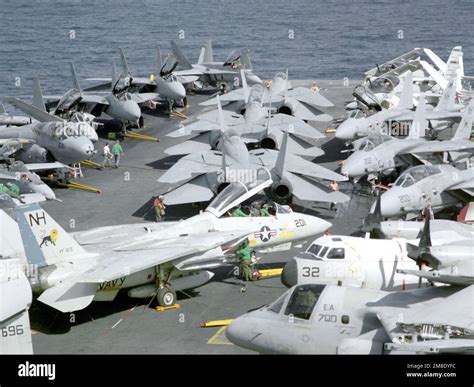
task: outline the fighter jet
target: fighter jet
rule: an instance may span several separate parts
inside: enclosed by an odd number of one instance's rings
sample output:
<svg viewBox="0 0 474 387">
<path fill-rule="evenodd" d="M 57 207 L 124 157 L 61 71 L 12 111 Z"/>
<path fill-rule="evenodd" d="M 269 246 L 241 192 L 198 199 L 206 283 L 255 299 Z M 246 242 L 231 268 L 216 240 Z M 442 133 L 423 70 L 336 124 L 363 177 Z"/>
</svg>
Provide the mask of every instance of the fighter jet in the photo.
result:
<svg viewBox="0 0 474 387">
<path fill-rule="evenodd" d="M 99 81 L 103 83 L 87 88 L 86 91 L 93 91 L 100 90 L 106 87 L 112 88 L 114 95 L 129 93 L 134 101 L 141 105 L 149 104 L 153 108 L 156 104 L 156 100 L 165 100 L 171 105 L 175 103 L 181 104 L 186 95 L 185 87 L 178 81 L 176 76 L 173 72 L 177 66 L 177 62 L 175 56 L 169 55 L 162 61 L 160 49 L 157 52 L 157 75 L 152 78 L 134 77 L 129 68 L 127 60 L 122 49 L 120 49 L 120 53 L 123 72 L 117 77 L 114 64 L 112 70 L 115 75 L 111 78 L 87 78 L 91 81 Z"/>
<path fill-rule="evenodd" d="M 317 121 L 328 122 L 332 120 L 331 116 L 323 113 L 320 109 L 321 107 L 325 108 L 334 106 L 331 102 L 324 97 L 320 92 L 313 91 L 305 87 L 293 87 L 288 78 L 288 70 L 286 73 L 280 72 L 276 74 L 270 86 L 264 89 L 262 104 L 267 107 L 275 109 L 277 113 L 287 114 L 306 121 Z M 243 89 L 241 88 L 232 91 L 220 96 L 221 103 L 229 103 L 236 111 L 240 111 L 246 100 Z M 217 104 L 217 98 L 213 98 L 201 103 L 200 105 L 208 106 Z"/>
<path fill-rule="evenodd" d="M 276 216 L 264 217 L 227 217 L 223 215 L 270 184 L 269 173 L 262 168 L 256 180 L 245 184 L 232 184 L 222 191 L 204 212 L 185 220 L 158 224 L 133 224 L 98 228 L 70 235 L 43 210 L 36 204 L 16 207 L 17 219 L 28 262 L 39 267 L 39 281 L 32 284 L 34 292 L 41 293 L 38 300 L 62 312 L 79 310 L 86 307 L 94 300 L 112 301 L 120 289 L 129 289 L 129 297 L 148 298 L 156 296 L 159 304 L 169 306 L 176 302 L 176 291 L 201 286 L 212 278 L 214 273 L 207 271 L 223 264 L 235 262 L 234 251 L 244 240 L 248 240 L 251 247 L 258 251 L 304 239 L 323 232 L 330 227 L 330 223 L 316 217 L 293 212 L 288 208 L 278 207 Z"/>
<path fill-rule="evenodd" d="M 97 134 L 91 126 L 84 123 L 60 122 L 39 122 L 19 127 L 11 126 L 7 128 L 0 129 L 0 145 L 4 146 L 3 150 L 8 149 L 11 157 L 26 163 L 44 163 L 57 161 L 67 165 L 90 159 L 95 153 L 94 146 L 89 137 L 97 138 Z"/>
<path fill-rule="evenodd" d="M 398 106 L 390 109 L 384 109 L 369 116 L 365 117 L 349 117 L 337 127 L 335 137 L 345 141 L 350 142 L 360 137 L 364 137 L 372 133 L 397 134 L 403 134 L 403 128 L 400 123 L 406 121 L 412 121 L 414 118 L 413 90 L 412 73 L 408 72 L 406 76 L 403 89 Z M 455 121 L 460 120 L 462 114 L 460 111 L 463 106 L 455 103 L 456 97 L 456 80 L 451 80 L 435 108 L 426 112 L 426 117 L 433 129 L 440 129 Z M 399 127 L 392 129 L 391 123 L 397 123 Z"/>
<path fill-rule="evenodd" d="M 407 245 L 417 246 L 418 240 L 409 241 L 401 238 L 386 240 L 337 235 L 332 235 L 321 237 L 313 241 L 304 253 L 299 254 L 288 261 L 285 265 L 280 279 L 285 286 L 290 287 L 299 284 L 328 284 L 363 287 L 388 291 L 412 289 L 421 286 L 417 276 L 398 273 L 397 270 L 418 270 L 417 264 L 407 256 Z"/>
<path fill-rule="evenodd" d="M 242 69 L 241 74 L 243 81 L 243 88 L 245 104 L 241 110 L 242 115 L 223 110 L 224 118 L 229 134 L 242 138 L 248 147 L 255 147 L 280 150 L 283 139 L 283 133 L 288 130 L 289 134 L 287 145 L 290 153 L 306 156 L 316 157 L 324 153 L 319 147 L 315 147 L 312 143 L 304 138 L 313 140 L 326 137 L 319 131 L 300 120 L 288 115 L 279 113 L 271 114 L 269 109 L 262 106 L 264 90 L 262 85 L 255 85 L 249 89 L 247 85 Z M 187 154 L 201 150 L 217 149 L 220 140 L 219 110 L 213 110 L 197 117 L 198 121 L 182 127 L 167 136 L 175 138 L 195 134 L 194 138 L 166 149 L 165 153 L 172 155 L 181 154 Z"/>
<path fill-rule="evenodd" d="M 401 174 L 390 189 L 382 194 L 380 198 L 381 202 L 381 215 L 386 218 L 398 217 L 405 214 L 410 215 L 415 215 L 425 208 L 429 207 L 435 212 L 445 208 L 452 207 L 463 201 L 468 201 L 473 196 L 472 189 L 474 186 L 474 168 L 470 166 L 464 169 L 459 169 L 453 166 L 444 164 L 438 165 L 421 165 L 410 168 Z"/>
<path fill-rule="evenodd" d="M 62 117 L 71 115 L 77 112 L 89 113 L 93 116 L 98 117 L 104 112 L 111 117 L 127 122 L 137 123 L 141 115 L 140 108 L 130 93 L 124 93 L 116 96 L 113 92 L 103 95 L 97 95 L 85 93 L 82 90 L 72 61 L 70 65 L 73 82 L 73 88 L 69 90 L 62 96 L 47 96 L 43 97 L 39 84 L 35 81 L 34 88 L 34 105 L 39 109 L 43 111 L 45 106 L 48 110 L 54 108 L 54 115 Z M 28 114 L 32 113 L 24 110 L 24 108 L 18 107 Z"/>
<path fill-rule="evenodd" d="M 244 142 L 239 136 L 229 136 L 224 122 L 221 105 L 218 99 L 218 105 L 221 134 L 220 151 L 204 151 L 193 153 L 182 158 L 169 169 L 159 178 L 158 182 L 179 185 L 164 195 L 166 200 L 169 205 L 200 202 L 209 200 L 231 182 L 246 181 L 254 177 L 259 168 L 264 167 L 269 169 L 272 176 L 273 184 L 266 191 L 271 198 L 280 203 L 288 201 L 294 197 L 300 201 L 321 202 L 343 202 L 349 200 L 348 196 L 340 192 L 333 192 L 326 186 L 314 179 L 319 179 L 339 181 L 346 180 L 343 176 L 304 159 L 298 156 L 290 154 L 287 148 L 288 140 L 288 132 L 284 133 L 281 150 L 260 149 L 248 151 Z"/>
<path fill-rule="evenodd" d="M 384 291 L 361 288 L 316 284 L 301 284 L 290 289 L 274 302 L 237 318 L 226 328 L 226 336 L 233 344 L 260 353 L 277 354 L 446 354 L 474 354 L 474 316 L 473 312 L 474 286 L 463 288 L 443 286 L 388 293 Z"/>
<path fill-rule="evenodd" d="M 223 83 L 229 85 L 241 85 L 242 80 L 239 71 L 243 67 L 247 82 L 252 85 L 262 83 L 261 79 L 253 73 L 253 68 L 249 56 L 250 50 L 246 48 L 242 50 L 233 50 L 225 62 L 215 62 L 213 57 L 212 42 L 208 40 L 205 45 L 201 48 L 201 52 L 197 63 L 192 65 L 174 41 L 171 41 L 172 51 L 178 62 L 178 69 L 174 72 L 180 82 L 184 84 L 192 83 L 200 89 L 205 85 L 217 86 Z"/>
<path fill-rule="evenodd" d="M 377 174 L 382 172 L 387 175 L 392 173 L 394 169 L 403 165 L 411 165 L 410 158 L 421 154 L 436 153 L 473 151 L 474 143 L 470 141 L 474 112 L 474 99 L 464 111 L 462 119 L 453 137 L 447 141 L 430 141 L 424 136 L 427 128 L 425 121 L 425 104 L 423 95 L 421 95 L 415 116 L 408 135 L 404 140 L 385 135 L 371 135 L 359 141 L 357 145 L 358 149 L 345 160 L 341 170 L 342 174 L 357 178 L 369 174 Z M 458 154 L 458 158 L 464 157 Z"/>
</svg>

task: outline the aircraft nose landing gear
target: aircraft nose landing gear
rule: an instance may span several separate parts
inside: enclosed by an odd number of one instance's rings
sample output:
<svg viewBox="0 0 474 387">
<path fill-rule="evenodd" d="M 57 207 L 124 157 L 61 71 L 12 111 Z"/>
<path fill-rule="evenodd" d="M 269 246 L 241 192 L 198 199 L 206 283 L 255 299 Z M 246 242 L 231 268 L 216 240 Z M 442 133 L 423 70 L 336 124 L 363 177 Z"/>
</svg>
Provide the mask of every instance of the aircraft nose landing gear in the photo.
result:
<svg viewBox="0 0 474 387">
<path fill-rule="evenodd" d="M 174 305 L 176 302 L 176 292 L 172 289 L 167 287 L 163 287 L 158 290 L 157 297 L 157 301 L 160 306 L 164 306 L 166 307 Z"/>
</svg>

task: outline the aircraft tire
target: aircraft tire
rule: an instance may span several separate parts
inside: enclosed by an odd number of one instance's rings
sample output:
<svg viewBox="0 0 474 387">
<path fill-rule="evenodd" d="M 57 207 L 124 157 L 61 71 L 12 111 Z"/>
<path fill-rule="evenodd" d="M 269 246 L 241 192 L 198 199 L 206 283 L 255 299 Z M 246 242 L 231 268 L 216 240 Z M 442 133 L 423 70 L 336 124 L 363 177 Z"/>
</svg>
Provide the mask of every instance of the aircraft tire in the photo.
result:
<svg viewBox="0 0 474 387">
<path fill-rule="evenodd" d="M 175 304 L 176 302 L 176 293 L 173 289 L 165 287 L 166 288 L 163 288 L 159 289 L 157 296 L 157 301 L 160 306 L 171 306 Z"/>
</svg>

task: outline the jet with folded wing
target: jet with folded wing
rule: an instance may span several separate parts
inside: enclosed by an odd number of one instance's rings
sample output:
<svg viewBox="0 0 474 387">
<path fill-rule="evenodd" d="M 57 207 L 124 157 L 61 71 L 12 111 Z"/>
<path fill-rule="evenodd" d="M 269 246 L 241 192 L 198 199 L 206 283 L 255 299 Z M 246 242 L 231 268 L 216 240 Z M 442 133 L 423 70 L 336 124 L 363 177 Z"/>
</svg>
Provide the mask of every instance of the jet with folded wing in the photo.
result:
<svg viewBox="0 0 474 387">
<path fill-rule="evenodd" d="M 408 72 L 405 78 L 402 92 L 400 96 L 400 100 L 397 106 L 389 109 L 383 109 L 371 115 L 364 117 L 357 116 L 348 118 L 339 125 L 336 130 L 335 137 L 346 142 L 351 142 L 358 138 L 367 136 L 372 133 L 378 134 L 382 133 L 387 134 L 397 133 L 400 129 L 392 129 L 392 124 L 398 124 L 397 126 L 406 121 L 413 121 L 415 115 L 413 99 L 413 88 L 412 73 Z M 433 129 L 439 130 L 461 120 L 463 105 L 456 102 L 456 79 L 451 79 L 439 100 L 437 105 L 431 110 L 426 110 L 426 118 Z"/>
<path fill-rule="evenodd" d="M 255 85 L 249 89 L 247 85 L 243 70 L 241 70 L 245 105 L 239 110 L 241 114 L 223 110 L 224 120 L 229 134 L 240 137 L 249 147 L 281 150 L 284 131 L 289 132 L 287 147 L 290 153 L 304 156 L 317 157 L 324 153 L 317 147 L 309 141 L 325 137 L 317 129 L 294 117 L 281 113 L 271 114 L 271 110 L 263 106 L 264 90 L 262 85 Z M 203 150 L 217 149 L 221 138 L 221 133 L 219 121 L 219 110 L 217 109 L 198 116 L 198 121 L 181 127 L 167 136 L 177 138 L 190 135 L 198 135 L 191 139 L 166 149 L 165 153 L 172 155 L 185 154 Z"/>
<path fill-rule="evenodd" d="M 158 224 L 138 224 L 103 227 L 73 234 L 69 234 L 42 209 L 36 204 L 16 207 L 17 219 L 28 262 L 40 268 L 37 282 L 32 282 L 33 292 L 42 294 L 37 299 L 64 313 L 85 308 L 93 301 L 112 301 L 120 289 L 127 289 L 130 297 L 147 298 L 156 296 L 159 304 L 166 306 L 174 304 L 176 300 L 176 291 L 200 286 L 210 280 L 214 274 L 207 270 L 236 261 L 232 251 L 243 241 L 247 239 L 253 249 L 264 250 L 280 245 L 287 245 L 323 232 L 331 226 L 329 222 L 313 216 L 293 212 L 287 208 L 277 212 L 276 216 L 242 217 L 222 216 L 231 209 L 251 197 L 271 183 L 269 172 L 262 169 L 257 179 L 245 185 L 238 183 L 232 184 L 222 191 L 204 212 L 188 219 L 177 222 L 165 222 Z"/>
<path fill-rule="evenodd" d="M 239 70 L 243 68 L 248 84 L 253 85 L 262 83 L 261 79 L 254 73 L 249 54 L 250 50 L 246 48 L 242 50 L 234 49 L 224 62 L 216 62 L 213 55 L 212 42 L 208 40 L 201 49 L 199 58 L 197 64 L 191 64 L 176 43 L 172 41 L 171 43 L 173 55 L 177 58 L 178 64 L 178 68 L 174 73 L 179 81 L 186 85 L 191 83 L 200 88 L 206 85 L 217 86 L 221 84 L 226 84 L 234 86 L 243 84 Z"/>
<path fill-rule="evenodd" d="M 463 288 L 443 286 L 389 293 L 384 291 L 362 288 L 317 284 L 301 284 L 290 289 L 274 302 L 237 318 L 226 328 L 226 336 L 233 343 L 241 347 L 261 353 L 278 354 L 469 354 L 474 353 L 474 315 L 473 310 L 474 286 Z"/>
<path fill-rule="evenodd" d="M 373 174 L 383 173 L 388 175 L 398 167 L 412 164 L 411 159 L 414 155 L 438 153 L 445 153 L 456 152 L 456 158 L 463 158 L 463 154 L 467 152 L 472 153 L 474 149 L 474 143 L 470 141 L 474 112 L 474 100 L 472 100 L 464 111 L 462 119 L 453 137 L 448 141 L 429 140 L 423 136 L 427 129 L 424 99 L 421 95 L 408 136 L 404 139 L 395 138 L 388 135 L 374 134 L 358 141 L 357 150 L 345 160 L 341 170 L 342 174 L 356 178 L 372 173 Z M 455 161 L 452 156 L 450 161 Z"/>
<path fill-rule="evenodd" d="M 169 169 L 159 178 L 157 182 L 178 185 L 164 195 L 167 203 L 170 205 L 208 201 L 231 182 L 245 182 L 254 179 L 259 169 L 263 167 L 269 169 L 274 183 L 266 189 L 266 193 L 277 202 L 286 202 L 295 198 L 302 202 L 343 202 L 350 200 L 348 196 L 338 191 L 332 191 L 318 180 L 328 180 L 339 181 L 346 180 L 343 176 L 293 154 L 288 151 L 288 132 L 284 132 L 281 151 L 266 149 L 248 150 L 242 138 L 235 136 L 229 136 L 224 121 L 222 109 L 218 98 L 219 118 L 221 133 L 220 151 L 203 151 L 190 154 L 182 158 Z"/>
<path fill-rule="evenodd" d="M 273 108 L 278 113 L 294 116 L 296 118 L 308 121 L 319 121 L 328 122 L 332 120 L 331 116 L 322 112 L 320 108 L 326 108 L 335 106 L 318 91 L 314 91 L 304 87 L 293 87 L 288 78 L 288 73 L 280 72 L 276 74 L 269 87 L 264 89 L 264 93 L 262 99 L 263 106 Z M 240 111 L 246 101 L 244 89 L 240 88 L 229 92 L 219 97 L 222 104 L 228 103 L 228 109 L 232 108 L 236 111 Z M 208 106 L 217 104 L 217 98 L 213 98 L 201 103 L 200 105 Z"/>
<path fill-rule="evenodd" d="M 177 65 L 177 59 L 172 55 L 168 55 L 162 62 L 161 51 L 157 50 L 157 75 L 152 78 L 138 77 L 132 75 L 125 54 L 121 48 L 120 53 L 122 65 L 122 72 L 119 77 L 115 74 L 113 78 L 89 78 L 90 81 L 99 81 L 103 83 L 87 88 L 86 91 L 95 91 L 107 88 L 112 89 L 115 95 L 121 95 L 125 93 L 129 93 L 132 99 L 140 105 L 148 105 L 152 107 L 156 105 L 156 101 L 167 101 L 171 106 L 176 103 L 181 104 L 186 95 L 185 88 L 178 80 L 174 72 Z M 115 73 L 115 65 L 113 65 L 113 73 Z"/>
<path fill-rule="evenodd" d="M 116 95 L 112 92 L 101 95 L 98 94 L 84 93 L 80 85 L 73 63 L 71 61 L 70 65 L 73 82 L 73 88 L 69 90 L 62 96 L 43 96 L 39 83 L 36 78 L 34 85 L 33 105 L 37 109 L 20 104 L 14 106 L 41 121 L 45 121 L 38 112 L 38 110 L 45 112 L 53 109 L 53 114 L 61 118 L 70 120 L 78 111 L 83 116 L 90 118 L 86 113 L 95 117 L 99 117 L 103 112 L 109 116 L 123 121 L 129 123 L 137 123 L 141 115 L 141 110 L 137 103 L 129 92 L 119 93 Z M 15 99 L 10 98 L 9 102 L 14 104 Z M 112 75 L 115 80 L 115 74 Z"/>
<path fill-rule="evenodd" d="M 3 126 L 11 126 L 9 125 L 20 126 L 30 124 L 34 122 L 32 118 L 31 117 L 21 116 L 16 116 L 9 114 L 8 113 L 5 108 L 3 104 L 3 103 L 0 102 L 0 127 Z"/>
</svg>

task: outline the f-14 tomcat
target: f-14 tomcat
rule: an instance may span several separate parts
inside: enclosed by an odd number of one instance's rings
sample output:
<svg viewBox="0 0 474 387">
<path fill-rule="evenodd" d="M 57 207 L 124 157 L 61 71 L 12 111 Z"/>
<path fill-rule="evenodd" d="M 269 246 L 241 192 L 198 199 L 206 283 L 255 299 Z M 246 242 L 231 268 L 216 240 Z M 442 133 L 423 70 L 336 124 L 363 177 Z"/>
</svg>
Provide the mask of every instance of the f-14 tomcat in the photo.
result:
<svg viewBox="0 0 474 387">
<path fill-rule="evenodd" d="M 316 217 L 293 212 L 288 208 L 277 206 L 276 216 L 266 217 L 221 217 L 228 211 L 272 183 L 269 172 L 264 170 L 258 179 L 248 184 L 234 183 L 225 188 L 203 212 L 191 218 L 177 222 L 166 222 L 159 224 L 139 224 L 104 227 L 76 233 L 70 235 L 41 208 L 37 204 L 17 207 L 17 220 L 28 262 L 39 267 L 38 280 L 32 284 L 33 291 L 40 294 L 38 300 L 64 313 L 86 308 L 93 300 L 112 301 L 120 289 L 126 288 L 130 297 L 145 298 L 156 296 L 159 304 L 168 306 L 175 303 L 176 291 L 201 286 L 212 278 L 213 273 L 208 270 L 236 259 L 232 251 L 247 238 L 251 247 L 257 250 L 288 244 L 323 232 L 330 227 L 330 223 Z M 3 238 L 11 237 L 14 227 L 4 229 Z"/>
</svg>

